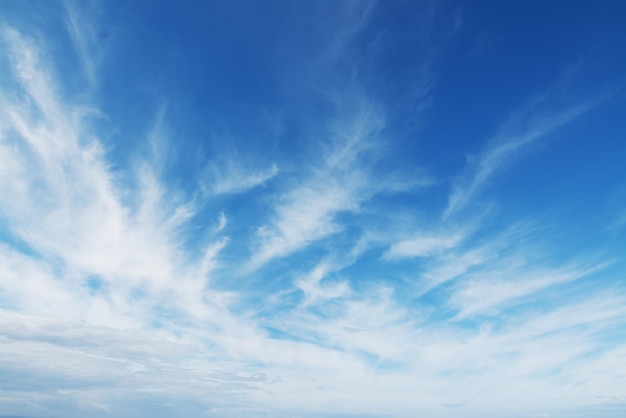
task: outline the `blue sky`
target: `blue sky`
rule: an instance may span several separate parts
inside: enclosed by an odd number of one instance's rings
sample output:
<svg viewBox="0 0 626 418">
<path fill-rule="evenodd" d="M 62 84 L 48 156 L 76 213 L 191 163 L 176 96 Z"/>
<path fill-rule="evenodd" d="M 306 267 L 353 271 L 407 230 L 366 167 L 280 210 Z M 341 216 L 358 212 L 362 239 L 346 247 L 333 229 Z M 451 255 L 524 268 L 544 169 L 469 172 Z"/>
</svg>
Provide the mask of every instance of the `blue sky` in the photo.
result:
<svg viewBox="0 0 626 418">
<path fill-rule="evenodd" d="M 211 417 L 623 417 L 626 412 L 626 208 L 626 4 L 618 1 L 406 1 L 185 1 L 4 1 L 0 12 L 0 415 L 56 418 Z"/>
</svg>

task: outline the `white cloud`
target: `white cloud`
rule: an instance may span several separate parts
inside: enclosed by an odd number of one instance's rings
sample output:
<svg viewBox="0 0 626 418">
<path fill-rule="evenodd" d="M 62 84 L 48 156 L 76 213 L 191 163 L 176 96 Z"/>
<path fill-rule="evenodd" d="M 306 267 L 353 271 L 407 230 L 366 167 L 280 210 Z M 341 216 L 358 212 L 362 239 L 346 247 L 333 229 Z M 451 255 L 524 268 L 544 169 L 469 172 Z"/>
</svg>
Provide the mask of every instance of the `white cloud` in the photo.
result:
<svg viewBox="0 0 626 418">
<path fill-rule="evenodd" d="M 481 216 L 464 227 L 456 225 L 447 227 L 458 233 L 462 231 L 465 241 L 464 245 L 460 245 L 435 254 L 429 259 L 423 272 L 420 276 L 420 290 L 424 293 L 429 291 L 436 287 L 464 276 L 473 271 L 480 273 L 491 266 L 500 265 L 497 261 L 506 260 L 503 264 L 510 268 L 518 265 L 515 260 L 522 260 L 529 256 L 531 245 L 538 246 L 542 239 L 541 228 L 537 223 L 525 222 L 516 223 L 504 230 L 492 235 L 487 234 L 487 240 L 473 242 L 470 238 L 471 234 L 479 234 L 481 229 L 489 226 L 484 224 L 485 217 Z M 512 258 L 507 259 L 507 254 Z"/>
<path fill-rule="evenodd" d="M 330 273 L 341 269 L 345 265 L 335 265 L 328 261 L 323 261 L 315 266 L 309 273 L 297 280 L 295 284 L 297 288 L 301 290 L 305 295 L 304 306 L 313 305 L 332 299 L 348 296 L 351 292 L 348 282 L 342 281 L 338 281 L 331 283 L 320 284 L 321 281 Z"/>
<path fill-rule="evenodd" d="M 97 25 L 98 19 L 93 18 L 98 12 L 95 2 L 80 2 L 69 0 L 65 0 L 64 3 L 67 30 L 70 35 L 86 76 L 91 84 L 97 84 L 97 73 L 104 60 L 107 51 L 108 43 L 106 39 L 110 34 L 102 28 Z"/>
<path fill-rule="evenodd" d="M 570 282 L 584 277 L 596 272 L 606 266 L 602 264 L 585 268 L 577 268 L 573 267 L 556 269 L 540 270 L 524 265 L 518 267 L 511 259 L 512 268 L 497 269 L 477 272 L 457 285 L 449 303 L 460 311 L 457 317 L 461 318 L 486 312 L 490 314 L 497 313 L 502 306 L 509 308 L 515 306 L 515 301 L 526 296 L 542 291 L 550 287 Z M 505 260 L 503 264 L 509 264 Z"/>
<path fill-rule="evenodd" d="M 353 119 L 346 125 L 335 125 L 333 136 L 320 164 L 313 167 L 310 174 L 295 186 L 282 193 L 278 198 L 274 207 L 274 218 L 270 224 L 259 228 L 259 247 L 255 252 L 248 268 L 255 269 L 276 258 L 280 258 L 304 248 L 314 242 L 340 231 L 342 227 L 335 222 L 335 217 L 342 212 L 357 211 L 362 203 L 371 198 L 378 190 L 369 180 L 366 173 L 360 167 L 360 159 L 376 140 L 376 136 L 383 127 L 383 118 L 376 109 L 363 102 L 359 107 Z"/>
<path fill-rule="evenodd" d="M 495 175 L 509 166 L 533 143 L 545 138 L 561 127 L 571 122 L 597 105 L 599 101 L 593 101 L 569 106 L 563 109 L 545 109 L 551 105 L 555 107 L 554 98 L 547 96 L 535 101 L 529 106 L 515 113 L 499 130 L 495 136 L 480 154 L 471 158 L 465 172 L 454 182 L 448 201 L 448 205 L 444 215 L 444 219 L 460 211 L 468 205 L 478 192 L 491 182 Z"/>
<path fill-rule="evenodd" d="M 207 195 L 211 196 L 240 193 L 261 186 L 280 173 L 276 164 L 272 164 L 269 168 L 258 170 L 249 170 L 242 160 L 234 159 L 226 159 L 220 164 L 211 165 L 207 168 L 203 183 L 201 185 Z"/>
<path fill-rule="evenodd" d="M 389 250 L 384 257 L 391 259 L 397 258 L 426 257 L 447 250 L 455 248 L 463 239 L 465 235 L 459 234 L 435 236 L 420 236 L 406 240 L 393 244 Z"/>
<path fill-rule="evenodd" d="M 339 231 L 340 227 L 334 223 L 334 216 L 339 212 L 345 210 L 354 210 L 358 208 L 358 199 L 345 187 L 351 187 L 329 178 L 318 184 L 308 184 L 297 188 L 282 196 L 281 200 L 276 209 L 276 220 L 273 224 L 259 229 L 260 248 L 255 254 L 252 260 L 251 267 L 258 267 L 275 258 L 284 256 L 305 247 L 313 242 Z"/>
<path fill-rule="evenodd" d="M 37 44 L 7 28 L 4 34 L 19 95 L 3 95 L 0 116 L 0 208 L 8 232 L 0 249 L 0 362 L 7 385 L 0 387 L 0 404 L 16 406 L 32 415 L 52 415 L 63 404 L 73 416 L 129 416 L 151 404 L 150 416 L 199 415 L 205 410 L 221 416 L 298 416 L 312 398 L 319 413 L 410 416 L 420 409 L 426 416 L 458 416 L 443 405 L 461 405 L 467 417 L 500 416 L 492 410 L 511 406 L 528 415 L 561 398 L 557 406 L 576 407 L 590 403 L 580 398 L 589 393 L 614 394 L 626 375 L 625 345 L 609 341 L 607 330 L 620 330 L 626 322 L 626 302 L 619 292 L 582 295 L 579 300 L 558 299 L 553 307 L 526 307 L 518 317 L 498 316 L 501 309 L 555 286 L 597 274 L 602 263 L 549 268 L 527 248 L 541 240 L 523 227 L 478 242 L 470 241 L 470 229 L 445 224 L 422 235 L 407 234 L 391 245 L 387 257 L 428 257 L 421 277 L 432 286 L 460 279 L 436 296 L 445 299 L 438 305 L 394 287 L 392 272 L 344 272 L 370 248 L 368 233 L 377 228 L 364 222 L 357 225 L 364 230 L 343 252 L 331 251 L 310 270 L 286 279 L 305 296 L 291 306 L 281 305 L 265 316 L 241 302 L 244 293 L 233 290 L 248 283 L 229 283 L 231 291 L 217 290 L 214 281 L 234 224 L 219 207 L 207 214 L 210 226 L 198 236 L 206 239 L 197 257 L 185 252 L 184 228 L 203 208 L 199 198 L 189 197 L 162 182 L 158 152 L 138 162 L 133 169 L 133 201 L 90 125 L 92 110 L 65 99 Z M 289 255 L 344 229 L 343 214 L 357 215 L 376 194 L 401 188 L 374 176 L 367 165 L 385 123 L 377 109 L 364 105 L 346 125 L 336 125 L 322 159 L 276 194 L 271 206 L 273 217 L 257 234 L 258 245 L 250 263 L 253 268 Z M 277 166 L 253 170 L 239 158 L 209 168 L 204 198 L 247 191 L 265 184 L 278 174 Z M 151 134 L 167 139 L 162 123 Z M 510 152 L 493 147 L 495 161 Z M 494 171 L 486 170 L 477 184 L 482 185 Z M 230 270 L 240 267 L 240 257 L 226 265 Z M 286 334 L 272 336 L 270 326 Z M 455 319 L 447 308 L 461 311 Z"/>
<path fill-rule="evenodd" d="M 217 253 L 226 244 L 225 240 L 209 243 L 198 276 L 179 251 L 178 227 L 190 219 L 196 209 L 193 201 L 186 201 L 174 190 L 167 189 L 160 182 L 152 164 L 144 161 L 138 164 L 137 197 L 132 207 L 124 203 L 126 193 L 115 173 L 108 164 L 100 142 L 88 128 L 89 109 L 63 102 L 52 74 L 44 64 L 47 60 L 36 45 L 12 29 L 5 29 L 4 34 L 11 60 L 11 67 L 22 89 L 22 97 L 11 101 L 7 96 L 3 101 L 3 127 L 0 155 L 3 168 L 0 178 L 0 189 L 6 198 L 1 208 L 12 233 L 34 251 L 36 255 L 7 252 L 12 257 L 3 259 L 4 278 L 3 285 L 20 296 L 15 302 L 30 306 L 40 306 L 34 299 L 47 294 L 47 299 L 36 312 L 49 305 L 48 312 L 67 312 L 67 318 L 103 316 L 111 324 L 136 323 L 136 319 L 149 322 L 151 307 L 163 303 L 167 291 L 179 296 L 165 305 L 197 316 L 208 310 L 203 305 L 205 277 L 213 267 Z M 37 282 L 30 291 L 21 291 L 16 278 L 25 273 Z M 91 296 L 85 284 L 89 277 L 95 277 L 102 283 L 103 291 Z"/>
<path fill-rule="evenodd" d="M 218 219 L 218 223 L 215 228 L 215 233 L 218 233 L 224 230 L 224 229 L 227 225 L 228 221 L 226 216 L 224 212 L 220 212 Z"/>
</svg>

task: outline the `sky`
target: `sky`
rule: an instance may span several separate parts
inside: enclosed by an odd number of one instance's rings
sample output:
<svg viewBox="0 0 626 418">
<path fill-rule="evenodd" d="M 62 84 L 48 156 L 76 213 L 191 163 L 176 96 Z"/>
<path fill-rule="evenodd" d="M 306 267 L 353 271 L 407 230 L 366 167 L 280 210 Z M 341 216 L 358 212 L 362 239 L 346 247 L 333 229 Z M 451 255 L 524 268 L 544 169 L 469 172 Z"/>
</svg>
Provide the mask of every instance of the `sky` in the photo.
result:
<svg viewBox="0 0 626 418">
<path fill-rule="evenodd" d="M 0 5 L 0 416 L 59 418 L 291 417 L 314 418 L 395 417 L 616 418 L 626 416 L 626 7 L 625 1 L 280 1 L 83 1 L 1 0 Z"/>
</svg>

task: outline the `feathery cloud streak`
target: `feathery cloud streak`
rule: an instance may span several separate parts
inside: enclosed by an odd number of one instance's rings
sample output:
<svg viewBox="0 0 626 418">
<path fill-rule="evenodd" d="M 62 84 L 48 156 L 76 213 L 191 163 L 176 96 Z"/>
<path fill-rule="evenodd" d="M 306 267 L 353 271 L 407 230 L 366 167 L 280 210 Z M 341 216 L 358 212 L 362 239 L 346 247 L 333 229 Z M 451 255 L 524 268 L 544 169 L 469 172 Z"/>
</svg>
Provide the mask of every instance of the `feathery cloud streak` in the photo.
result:
<svg viewBox="0 0 626 418">
<path fill-rule="evenodd" d="M 389 41 L 413 33 L 406 21 L 401 31 L 383 19 L 420 16 L 422 22 L 451 17 L 447 27 L 460 34 L 471 29 L 472 13 L 453 9 L 409 6 L 405 14 L 381 4 L 341 6 L 323 46 L 316 45 L 328 73 L 306 80 L 311 90 L 285 76 L 264 91 L 258 78 L 277 55 L 281 64 L 302 65 L 269 47 L 263 60 L 240 48 L 237 60 L 214 49 L 210 67 L 190 51 L 185 30 L 170 33 L 169 21 L 188 18 L 169 12 L 170 20 L 144 13 L 139 23 L 161 21 L 158 50 L 173 60 L 200 67 L 218 81 L 196 78 L 191 101 L 165 95 L 146 108 L 133 89 L 135 75 L 148 94 L 186 90 L 181 70 L 171 70 L 171 90 L 162 87 L 129 58 L 119 67 L 119 48 L 107 48 L 107 73 L 92 53 L 87 11 L 68 3 L 62 23 L 63 37 L 41 28 L 48 38 L 3 25 L 0 127 L 0 346 L 0 414 L 79 417 L 192 416 L 438 416 L 567 416 L 584 409 L 610 418 L 609 408 L 619 413 L 626 395 L 621 391 L 626 343 L 620 334 L 626 325 L 623 258 L 618 251 L 623 236 L 591 216 L 591 206 L 581 206 L 567 179 L 556 176 L 576 216 L 555 223 L 549 207 L 536 211 L 504 212 L 497 203 L 507 178 L 493 182 L 520 154 L 572 122 L 590 118 L 593 105 L 612 110 L 610 101 L 581 101 L 564 105 L 551 93 L 504 123 L 492 121 L 501 130 L 475 159 L 457 170 L 453 159 L 421 167 L 433 155 L 429 130 L 406 133 L 381 85 L 361 72 L 366 62 L 378 73 L 383 66 L 374 60 L 384 44 L 387 59 L 402 57 L 419 69 L 424 63 L 434 75 L 437 60 L 421 61 Z M 208 98 L 231 96 L 263 115 L 264 105 L 284 115 L 284 127 L 269 138 L 250 120 L 241 120 L 242 135 L 205 155 L 202 141 L 228 122 L 226 100 L 213 108 Z M 63 41 L 82 67 L 68 70 L 67 61 L 49 54 L 48 46 Z M 287 24 L 269 26 L 255 38 L 287 30 L 299 43 L 318 42 Z M 490 184 L 493 205 L 472 212 L 477 195 Z M 252 72 L 225 75 L 209 68 L 248 68 L 248 59 L 258 64 Z M 604 195 L 618 183 L 596 164 Z M 119 36 L 144 38 L 145 25 L 132 32 L 121 20 Z M 338 86 L 347 64 L 354 79 L 344 90 Z M 446 81 L 443 75 L 426 93 L 436 98 Z M 576 132 L 552 146 L 582 144 Z M 434 46 L 426 42 L 416 56 L 431 56 Z M 408 82 L 402 70 L 379 74 Z M 315 6 L 306 18 L 336 9 Z M 459 171 L 463 173 L 450 194 L 446 187 Z M 304 97 L 286 97 L 292 85 Z M 152 65 L 150 47 L 141 59 Z M 540 195 L 528 194 L 519 198 L 526 203 Z M 116 113 L 111 104 L 123 103 L 123 112 Z M 128 67 L 121 80 L 112 74 Z M 459 140 L 457 147 L 477 148 Z M 290 17 L 301 24 L 298 10 Z"/>
<path fill-rule="evenodd" d="M 448 217 L 466 207 L 479 191 L 487 185 L 497 173 L 503 170 L 524 152 L 532 143 L 544 139 L 558 129 L 573 121 L 578 117 L 599 104 L 598 101 L 594 101 L 571 106 L 563 110 L 543 110 L 542 106 L 550 108 L 555 105 L 550 106 L 551 97 L 542 97 L 526 108 L 513 115 L 499 130 L 488 146 L 479 155 L 470 158 L 467 171 L 454 184 L 448 202 L 444 217 Z"/>
</svg>

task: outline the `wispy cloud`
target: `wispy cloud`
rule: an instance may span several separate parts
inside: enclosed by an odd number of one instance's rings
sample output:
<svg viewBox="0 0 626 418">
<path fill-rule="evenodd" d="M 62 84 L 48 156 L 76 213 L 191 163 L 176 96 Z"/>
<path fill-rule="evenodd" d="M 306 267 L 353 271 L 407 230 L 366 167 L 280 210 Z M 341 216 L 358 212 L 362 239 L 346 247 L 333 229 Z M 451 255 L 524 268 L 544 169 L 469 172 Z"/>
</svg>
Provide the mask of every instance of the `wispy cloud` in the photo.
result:
<svg viewBox="0 0 626 418">
<path fill-rule="evenodd" d="M 295 286 L 303 292 L 305 297 L 303 306 L 316 305 L 331 299 L 348 296 L 351 292 L 349 285 L 345 280 L 327 284 L 320 283 L 329 273 L 340 270 L 343 265 L 334 265 L 328 261 L 323 261 L 314 267 L 314 269 L 307 274 L 296 281 Z"/>
<path fill-rule="evenodd" d="M 613 404 L 623 403 L 626 345 L 617 335 L 626 325 L 622 261 L 556 248 L 551 230 L 540 221 L 503 220 L 487 210 L 472 218 L 461 216 L 486 186 L 528 149 L 600 103 L 590 101 L 559 107 L 550 94 L 515 114 L 469 164 L 450 192 L 447 210 L 423 204 L 419 194 L 427 185 L 439 200 L 446 192 L 418 169 L 400 172 L 385 152 L 395 133 L 385 109 L 369 96 L 355 93 L 354 84 L 333 98 L 316 131 L 321 134 L 305 155 L 273 153 L 270 161 L 234 148 L 211 157 L 181 190 L 178 176 L 190 174 L 167 172 L 172 142 L 165 105 L 159 108 L 151 128 L 134 140 L 146 142 L 149 152 L 127 154 L 124 165 L 113 159 L 99 123 L 97 88 L 80 94 L 80 101 L 64 89 L 64 76 L 57 74 L 41 40 L 3 26 L 0 65 L 8 68 L 0 97 L 0 365 L 0 413 L 78 417 L 185 416 L 411 416 L 456 417 L 461 409 L 466 417 L 493 417 L 513 408 L 522 416 L 589 406 L 609 395 Z M 93 27 L 82 26 L 82 4 L 66 3 L 67 25 L 91 83 L 98 85 L 100 58 L 91 51 L 100 36 Z M 350 4 L 353 26 L 330 49 L 337 57 L 373 15 L 371 5 Z M 424 87 L 423 98 L 433 93 L 431 85 Z"/>
<path fill-rule="evenodd" d="M 335 218 L 340 212 L 357 211 L 362 203 L 372 197 L 376 190 L 368 180 L 366 172 L 361 169 L 361 157 L 376 142 L 376 136 L 383 127 L 383 116 L 374 107 L 364 104 L 348 124 L 335 126 L 329 145 L 320 162 L 312 167 L 310 172 L 298 185 L 283 192 L 277 199 L 274 208 L 274 218 L 270 224 L 260 228 L 258 233 L 259 245 L 254 254 L 249 267 L 254 269 L 273 259 L 283 257 L 341 230 L 341 226 L 335 222 Z"/>
<path fill-rule="evenodd" d="M 219 404 L 228 404 L 225 393 L 231 392 L 231 404 L 259 381 L 259 377 L 218 372 L 222 366 L 208 361 L 190 366 L 175 359 L 184 352 L 187 358 L 202 359 L 206 344 L 230 346 L 229 340 L 244 338 L 245 329 L 226 307 L 234 295 L 209 289 L 208 281 L 229 238 L 221 237 L 209 241 L 197 259 L 183 253 L 180 227 L 194 216 L 197 206 L 160 181 L 159 162 L 138 159 L 130 189 L 136 192 L 131 200 L 90 125 L 91 110 L 61 100 L 56 80 L 39 45 L 12 29 L 4 28 L 4 37 L 20 96 L 3 97 L 0 151 L 0 189 L 3 195 L 2 215 L 12 235 L 22 243 L 18 249 L 3 243 L 0 259 L 0 320 L 3 324 L 2 363 L 3 375 L 19 379 L 35 375 L 57 387 L 57 394 L 23 383 L 14 391 L 3 391 L 26 413 L 50 415 L 60 400 L 92 413 L 124 413 L 129 404 L 161 394 L 165 387 L 161 378 L 168 380 L 168 398 L 199 398 L 202 391 L 210 392 L 222 384 L 232 388 L 221 392 Z M 206 337 L 192 337 L 196 322 L 215 330 L 238 329 L 241 335 Z M 208 380 L 204 388 L 193 392 L 180 389 L 185 380 L 192 381 L 196 375 Z M 227 218 L 221 213 L 213 234 L 224 230 Z M 78 381 L 84 382 L 80 391 L 75 388 Z M 182 336 L 180 324 L 187 324 Z M 58 362 L 49 364 L 50 355 Z M 121 407 L 120 399 L 130 402 Z M 60 365 L 76 364 L 70 368 Z"/>
<path fill-rule="evenodd" d="M 279 173 L 278 165 L 274 164 L 265 169 L 255 170 L 250 170 L 242 159 L 234 158 L 229 159 L 225 159 L 220 163 L 213 163 L 207 167 L 201 187 L 208 196 L 232 194 L 241 193 L 263 185 Z"/>
<path fill-rule="evenodd" d="M 510 308 L 515 306 L 515 302 L 525 297 L 545 290 L 553 286 L 561 285 L 585 277 L 600 270 L 605 266 L 601 264 L 591 267 L 563 268 L 541 271 L 536 271 L 531 267 L 523 265 L 518 266 L 514 259 L 504 263 L 514 267 L 487 271 L 481 271 L 467 278 L 458 284 L 450 300 L 450 304 L 459 310 L 458 318 L 462 318 L 472 315 L 488 312 L 492 314 L 499 311 L 503 305 Z"/>
<path fill-rule="evenodd" d="M 454 183 L 448 201 L 448 205 L 444 215 L 444 219 L 460 211 L 467 206 L 476 195 L 493 180 L 494 176 L 507 168 L 527 150 L 531 144 L 546 138 L 559 128 L 566 125 L 599 104 L 598 100 L 579 103 L 575 105 L 569 105 L 559 108 L 559 101 L 554 97 L 554 93 L 550 93 L 533 101 L 526 107 L 515 112 L 501 127 L 482 152 L 470 158 L 465 172 Z"/>
<path fill-rule="evenodd" d="M 60 101 L 54 77 L 43 64 L 45 59 L 37 46 L 14 30 L 5 29 L 4 38 L 11 54 L 12 69 L 25 93 L 19 101 L 4 100 L 5 124 L 0 159 L 7 162 L 0 178 L 0 188 L 9 199 L 2 206 L 3 216 L 9 220 L 10 230 L 37 254 L 36 258 L 12 252 L 4 267 L 16 275 L 27 274 L 14 269 L 38 266 L 37 257 L 55 266 L 28 275 L 39 282 L 33 295 L 59 295 L 40 305 L 38 312 L 46 306 L 53 312 L 63 312 L 71 308 L 68 298 L 93 299 L 93 303 L 80 304 L 81 315 L 90 316 L 89 310 L 107 309 L 110 313 L 143 310 L 147 316 L 153 304 L 158 304 L 165 289 L 176 292 L 187 305 L 177 304 L 176 309 L 188 310 L 201 305 L 204 277 L 193 278 L 177 251 L 178 243 L 177 228 L 189 219 L 194 211 L 193 205 L 162 185 L 151 166 L 139 163 L 137 203 L 129 206 L 116 174 L 107 163 L 106 155 L 94 133 L 87 129 L 90 110 Z M 19 282 L 10 282 L 14 292 L 13 304 L 32 304 L 28 291 L 20 292 Z M 89 277 L 93 277 L 99 289 L 90 293 Z M 134 304 L 135 295 L 152 294 L 155 298 L 150 303 L 144 295 Z M 111 319 L 110 324 L 119 323 L 118 315 L 101 315 Z M 217 248 L 210 243 L 208 252 L 214 256 Z M 183 275 L 188 277 L 175 283 L 172 278 Z M 60 273 L 66 279 L 60 282 L 57 277 Z M 80 315 L 75 311 L 70 316 Z"/>
<path fill-rule="evenodd" d="M 458 234 L 439 236 L 430 236 L 426 234 L 425 236 L 420 236 L 395 243 L 391 247 L 384 257 L 391 259 L 398 258 L 421 257 L 430 256 L 436 253 L 454 248 L 462 241 L 465 235 Z"/>
<path fill-rule="evenodd" d="M 456 231 L 460 229 L 465 231 L 466 242 L 461 245 L 451 248 L 446 251 L 434 252 L 430 258 L 422 275 L 421 291 L 426 292 L 465 275 L 473 271 L 480 271 L 496 260 L 500 260 L 515 253 L 519 259 L 525 259 L 531 251 L 527 251 L 529 241 L 537 240 L 540 235 L 541 227 L 535 223 L 523 222 L 511 225 L 506 229 L 488 237 L 485 241 L 472 241 L 470 237 L 471 233 L 479 234 L 481 228 L 487 227 L 484 217 L 479 217 L 468 226 L 463 228 L 455 225 L 449 228 Z M 512 263 L 513 259 L 507 260 Z"/>
<path fill-rule="evenodd" d="M 98 18 L 96 17 L 98 13 L 97 3 L 93 2 L 79 2 L 72 0 L 65 0 L 64 4 L 67 28 L 84 71 L 86 77 L 92 85 L 97 84 L 98 78 L 98 69 L 102 64 L 106 55 L 108 47 L 108 39 L 112 34 L 104 28 L 98 26 Z"/>
</svg>

